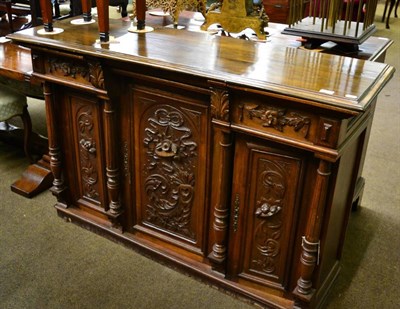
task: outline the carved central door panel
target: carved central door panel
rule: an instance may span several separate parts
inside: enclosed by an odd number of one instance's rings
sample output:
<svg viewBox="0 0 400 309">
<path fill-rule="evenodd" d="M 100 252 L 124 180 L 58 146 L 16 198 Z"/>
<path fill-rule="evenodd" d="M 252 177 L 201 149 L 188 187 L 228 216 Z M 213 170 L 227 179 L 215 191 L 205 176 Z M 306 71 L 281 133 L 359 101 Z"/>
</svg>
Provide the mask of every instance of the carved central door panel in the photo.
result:
<svg viewBox="0 0 400 309">
<path fill-rule="evenodd" d="M 135 229 L 178 246 L 183 247 L 199 254 L 203 254 L 204 246 L 205 222 L 207 153 L 208 133 L 207 125 L 208 113 L 206 105 L 193 98 L 188 98 L 169 93 L 137 86 L 133 91 L 136 180 L 136 212 Z"/>
<path fill-rule="evenodd" d="M 292 253 L 294 233 L 296 229 L 296 214 L 304 164 L 303 159 L 298 157 L 298 153 L 288 153 L 278 149 L 266 146 L 257 142 L 246 141 L 239 138 L 236 143 L 236 147 L 231 217 L 231 230 L 229 275 L 237 280 L 244 279 L 254 283 L 281 288 L 286 288 L 291 262 L 290 258 Z"/>
</svg>

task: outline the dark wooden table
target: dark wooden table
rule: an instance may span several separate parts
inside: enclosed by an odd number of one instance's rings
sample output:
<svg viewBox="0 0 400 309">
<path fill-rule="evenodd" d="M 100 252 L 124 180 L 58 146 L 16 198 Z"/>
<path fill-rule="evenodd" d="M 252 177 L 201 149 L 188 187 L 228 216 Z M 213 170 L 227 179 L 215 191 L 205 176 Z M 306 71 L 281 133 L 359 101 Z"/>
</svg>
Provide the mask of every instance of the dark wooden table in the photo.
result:
<svg viewBox="0 0 400 309">
<path fill-rule="evenodd" d="M 10 43 L 10 42 L 0 43 L 0 83 L 16 90 L 30 97 L 43 99 L 43 91 L 40 83 L 32 77 L 32 67 L 31 52 L 29 48 Z M 21 195 L 29 198 L 49 188 L 51 185 L 53 177 L 49 168 L 49 159 L 48 155 L 44 155 L 41 159 L 29 166 L 24 172 L 21 177 L 11 185 L 11 189 L 15 192 Z M 40 153 L 44 153 L 48 141 L 37 134 L 33 134 L 32 141 L 32 146 Z M 20 128 L 13 128 L 13 134 L 0 131 L 0 138 L 14 139 L 18 139 Z"/>
<path fill-rule="evenodd" d="M 22 82 L 27 81 L 29 82 L 31 76 L 32 70 L 31 54 L 30 49 L 10 43 L 11 42 L 0 43 L 0 75 L 11 80 L 22 81 Z"/>
</svg>

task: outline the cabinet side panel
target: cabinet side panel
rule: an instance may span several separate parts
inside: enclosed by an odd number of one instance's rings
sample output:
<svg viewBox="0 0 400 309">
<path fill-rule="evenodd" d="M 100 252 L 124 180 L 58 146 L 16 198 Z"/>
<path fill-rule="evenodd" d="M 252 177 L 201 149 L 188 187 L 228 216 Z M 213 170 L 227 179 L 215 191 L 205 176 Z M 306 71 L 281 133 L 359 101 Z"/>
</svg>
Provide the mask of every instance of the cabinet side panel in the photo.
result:
<svg viewBox="0 0 400 309">
<path fill-rule="evenodd" d="M 319 274 L 319 284 L 322 284 L 334 267 L 336 263 L 339 263 L 341 250 L 343 246 L 342 237 L 347 227 L 347 223 L 351 208 L 354 189 L 359 166 L 358 158 L 360 145 L 362 145 L 364 134 L 362 134 L 361 139 L 356 139 L 348 147 L 347 151 L 336 165 L 337 171 L 337 176 L 335 184 L 331 186 L 334 190 L 332 200 L 327 211 L 329 211 L 326 215 L 326 222 L 324 230 L 325 237 L 322 239 L 321 250 L 322 259 Z"/>
</svg>

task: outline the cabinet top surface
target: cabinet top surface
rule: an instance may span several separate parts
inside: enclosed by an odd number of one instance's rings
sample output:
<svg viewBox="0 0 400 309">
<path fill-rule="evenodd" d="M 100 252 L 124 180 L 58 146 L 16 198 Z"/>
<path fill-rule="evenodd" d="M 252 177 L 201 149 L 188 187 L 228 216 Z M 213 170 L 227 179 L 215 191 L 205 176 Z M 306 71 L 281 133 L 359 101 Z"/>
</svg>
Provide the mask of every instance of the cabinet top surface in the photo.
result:
<svg viewBox="0 0 400 309">
<path fill-rule="evenodd" d="M 43 27 L 28 29 L 9 35 L 13 41 L 33 48 L 42 47 L 79 55 L 146 65 L 161 69 L 174 71 L 223 82 L 232 85 L 269 91 L 304 99 L 313 100 L 355 111 L 362 111 L 392 77 L 395 69 L 385 64 L 303 50 L 289 46 L 249 41 L 213 35 L 203 32 L 197 32 L 164 28 L 157 29 L 153 32 L 137 34 L 128 32 L 129 24 L 116 20 L 110 20 L 110 34 L 116 41 L 109 44 L 98 44 L 98 24 L 72 25 L 69 20 L 55 22 L 55 28 L 62 28 L 64 32 L 54 35 L 41 35 L 36 32 Z"/>
</svg>

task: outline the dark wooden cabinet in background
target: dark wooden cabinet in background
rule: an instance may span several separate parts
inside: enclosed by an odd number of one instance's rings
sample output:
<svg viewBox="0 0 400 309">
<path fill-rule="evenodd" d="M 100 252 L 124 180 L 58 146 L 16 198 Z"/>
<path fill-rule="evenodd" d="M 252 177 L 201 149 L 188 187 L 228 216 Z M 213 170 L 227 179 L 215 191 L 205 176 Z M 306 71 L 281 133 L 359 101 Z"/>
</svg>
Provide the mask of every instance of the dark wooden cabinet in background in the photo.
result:
<svg viewBox="0 0 400 309">
<path fill-rule="evenodd" d="M 146 34 L 130 34 L 116 21 L 111 23 L 111 34 L 118 38 L 119 43 L 103 45 L 96 43 L 97 25 L 84 25 L 81 37 L 76 35 L 76 27 L 65 21 L 58 23 L 65 31 L 57 36 L 41 37 L 33 28 L 11 35 L 13 42 L 31 47 L 34 76 L 43 82 L 48 124 L 50 165 L 54 176 L 52 191 L 57 198 L 56 207 L 59 215 L 133 247 L 229 290 L 272 308 L 321 307 L 340 267 L 340 258 L 348 218 L 359 180 L 378 93 L 392 77 L 394 69 L 383 64 L 284 47 L 274 48 L 270 45 L 173 29 L 162 29 Z"/>
<path fill-rule="evenodd" d="M 290 9 L 290 4 L 289 0 L 264 0 L 263 2 L 265 10 L 270 22 L 274 22 L 279 23 L 288 24 L 289 15 Z"/>
<path fill-rule="evenodd" d="M 299 1 L 281 0 L 263 0 L 264 8 L 268 17 L 270 22 L 275 23 L 290 24 L 294 22 L 290 18 L 291 10 L 297 13 L 301 10 L 303 11 L 304 17 L 307 15 L 309 7 L 309 0 L 302 0 L 302 5 Z M 300 5 L 300 3 L 302 7 L 294 7 Z"/>
</svg>

